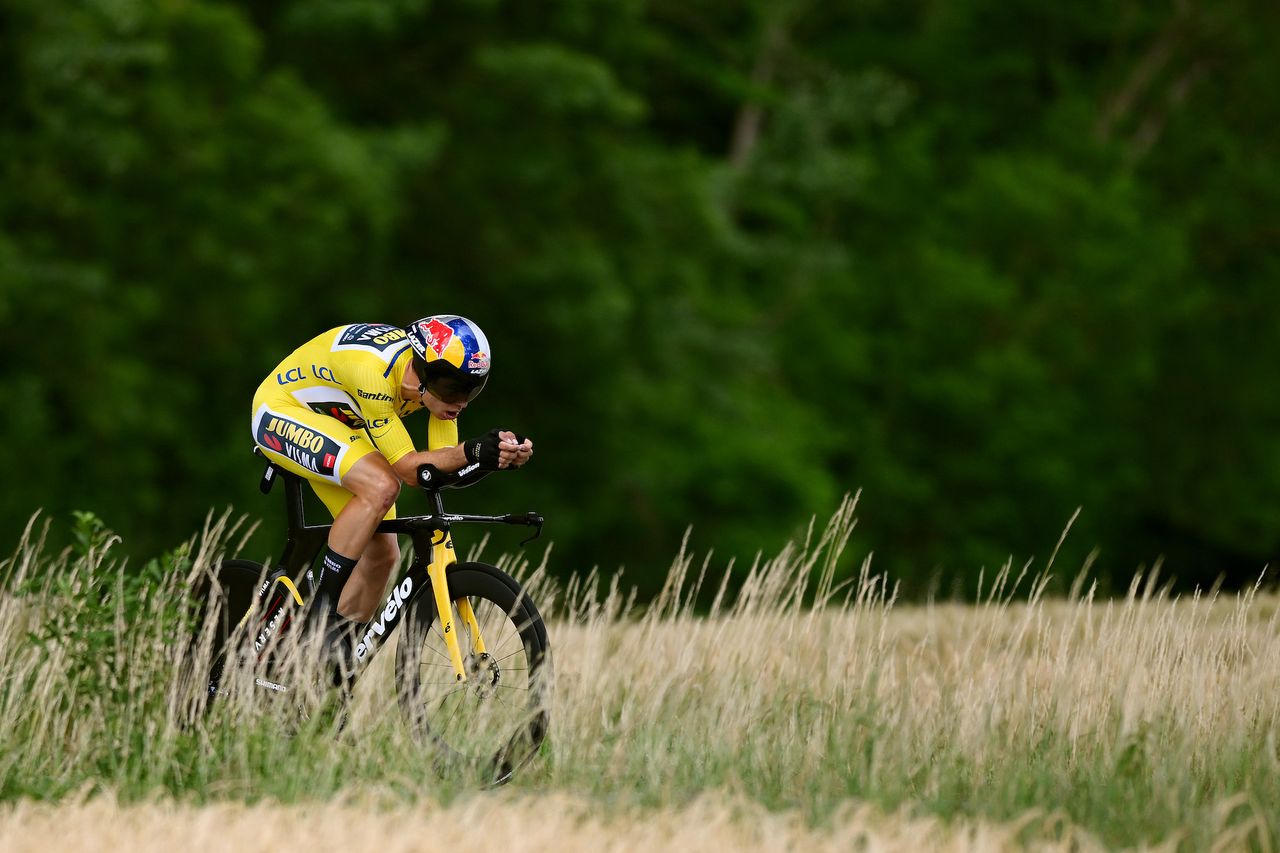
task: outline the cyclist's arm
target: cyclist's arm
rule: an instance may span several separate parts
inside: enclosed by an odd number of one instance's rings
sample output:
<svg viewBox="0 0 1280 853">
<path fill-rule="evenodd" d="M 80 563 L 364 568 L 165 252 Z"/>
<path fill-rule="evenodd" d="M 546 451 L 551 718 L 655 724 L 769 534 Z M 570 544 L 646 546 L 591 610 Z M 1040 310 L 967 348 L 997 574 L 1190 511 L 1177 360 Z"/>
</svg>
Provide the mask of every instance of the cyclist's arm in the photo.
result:
<svg viewBox="0 0 1280 853">
<path fill-rule="evenodd" d="M 415 451 L 408 453 L 392 463 L 393 470 L 404 483 L 414 486 L 418 485 L 418 468 L 424 464 L 431 464 L 444 473 L 453 473 L 468 465 L 462 445 L 437 450 Z"/>
<path fill-rule="evenodd" d="M 403 481 L 412 485 L 420 484 L 418 472 L 422 465 L 429 463 L 443 473 L 460 472 L 465 478 L 451 485 L 469 485 L 494 470 L 519 468 L 532 455 L 532 442 L 527 439 L 518 442 L 516 435 L 510 431 L 494 429 L 483 435 L 452 446 L 442 446 L 435 450 L 411 452 L 391 461 L 395 472 Z"/>
<path fill-rule="evenodd" d="M 435 449 L 419 451 L 415 449 L 403 422 L 397 417 L 392 416 L 379 424 L 379 428 L 370 431 L 375 443 L 391 464 L 396 474 L 403 483 L 418 486 L 418 469 L 421 465 L 430 464 L 443 472 L 452 473 L 468 464 L 463 447 L 455 442 L 452 446 L 439 446 Z"/>
<path fill-rule="evenodd" d="M 418 451 L 395 407 L 395 390 L 389 386 L 381 363 L 369 358 L 353 359 L 338 372 L 338 378 L 349 388 L 354 389 L 354 396 L 361 401 L 361 411 L 370 437 L 377 448 L 388 461 L 401 482 L 411 485 L 418 485 L 417 469 L 422 465 L 431 464 L 443 472 L 452 473 L 467 464 L 463 448 L 457 445 L 456 426 L 450 422 L 445 430 L 434 424 L 428 443 L 430 450 Z"/>
<path fill-rule="evenodd" d="M 409 461 L 393 467 L 402 481 L 412 485 L 418 485 L 418 470 L 422 464 L 430 464 L 444 473 L 452 473 L 466 467 L 465 455 L 453 455 L 452 452 L 461 451 L 456 420 L 443 420 L 430 415 L 427 426 L 427 451 L 420 452 L 410 446 Z"/>
<path fill-rule="evenodd" d="M 374 404 L 364 408 L 370 435 L 401 481 L 410 485 L 419 485 L 418 470 L 423 464 L 430 464 L 442 472 L 450 474 L 478 461 L 485 470 L 521 466 L 531 452 L 531 442 L 518 443 L 510 431 L 492 430 L 474 441 L 467 442 L 471 447 L 471 458 L 464 449 L 465 444 L 458 441 L 456 421 L 445 421 L 432 417 L 429 423 L 429 451 L 416 451 L 402 420 L 388 408 Z"/>
</svg>

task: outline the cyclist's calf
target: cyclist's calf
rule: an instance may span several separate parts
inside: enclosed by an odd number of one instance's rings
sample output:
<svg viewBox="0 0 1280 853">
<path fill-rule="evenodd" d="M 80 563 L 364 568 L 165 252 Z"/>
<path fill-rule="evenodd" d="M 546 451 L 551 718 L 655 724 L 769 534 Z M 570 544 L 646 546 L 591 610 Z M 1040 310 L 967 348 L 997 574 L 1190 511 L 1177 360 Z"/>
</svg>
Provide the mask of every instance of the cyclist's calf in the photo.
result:
<svg viewBox="0 0 1280 853">
<path fill-rule="evenodd" d="M 377 526 L 394 506 L 401 484 L 387 460 L 380 453 L 370 453 L 357 461 L 343 477 L 341 485 L 352 493 L 352 497 L 336 516 L 328 537 L 329 548 L 325 553 L 321 592 L 331 603 L 336 595 L 339 615 L 352 616 L 370 609 L 377 594 L 368 592 L 370 570 L 364 567 L 372 562 L 373 568 L 385 584 L 386 573 L 394 562 L 385 545 L 374 549 L 369 560 L 364 559 Z M 356 581 L 350 590 L 345 587 Z"/>
<path fill-rule="evenodd" d="M 400 550 L 395 534 L 374 534 L 341 593 L 338 606 L 339 614 L 347 618 L 362 622 L 370 621 L 380 601 L 391 573 L 400 560 Z"/>
</svg>

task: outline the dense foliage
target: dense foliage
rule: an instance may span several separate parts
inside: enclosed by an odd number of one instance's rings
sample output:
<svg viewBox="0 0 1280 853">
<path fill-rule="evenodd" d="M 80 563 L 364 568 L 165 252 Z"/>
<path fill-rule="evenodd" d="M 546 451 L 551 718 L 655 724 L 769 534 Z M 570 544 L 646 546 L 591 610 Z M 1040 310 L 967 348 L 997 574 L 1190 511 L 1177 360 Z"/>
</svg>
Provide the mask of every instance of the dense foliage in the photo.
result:
<svg viewBox="0 0 1280 853">
<path fill-rule="evenodd" d="M 0 380 L 12 407 L 2 429 L 9 475 L 0 527 L 11 542 L 35 509 L 97 511 L 144 556 L 180 543 L 213 506 L 276 516 L 254 490 L 247 407 L 255 385 L 290 348 L 329 326 L 457 311 L 477 319 L 495 345 L 495 378 L 463 422 L 463 433 L 508 424 L 536 438 L 531 469 L 461 496 L 469 507 L 543 509 L 561 573 L 626 564 L 633 581 L 660 577 L 690 523 L 695 547 L 751 559 L 861 487 L 861 524 L 853 545 L 914 591 L 962 589 L 1007 555 L 1044 557 L 1077 506 L 1084 508 L 1062 559 L 1072 567 L 1097 545 L 1101 572 L 1122 578 L 1162 554 L 1185 581 L 1253 581 L 1280 543 L 1280 395 L 1269 393 L 1280 312 L 1280 105 L 1274 97 L 1280 15 L 1260 0 L 1045 4 L 1029 0 L 770 2 L 313 0 L 270 4 L 200 0 L 1 0 L 0 5 Z"/>
</svg>

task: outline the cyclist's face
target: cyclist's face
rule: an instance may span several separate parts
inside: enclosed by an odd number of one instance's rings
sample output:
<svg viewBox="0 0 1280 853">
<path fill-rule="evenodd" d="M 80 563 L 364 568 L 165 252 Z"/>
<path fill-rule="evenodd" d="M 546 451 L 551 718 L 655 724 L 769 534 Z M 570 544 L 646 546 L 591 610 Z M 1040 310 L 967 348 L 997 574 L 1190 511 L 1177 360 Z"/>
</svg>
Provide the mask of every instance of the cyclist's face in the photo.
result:
<svg viewBox="0 0 1280 853">
<path fill-rule="evenodd" d="M 454 420 L 467 407 L 468 402 L 447 403 L 437 398 L 428 391 L 421 395 L 422 402 L 432 414 L 443 420 Z"/>
</svg>

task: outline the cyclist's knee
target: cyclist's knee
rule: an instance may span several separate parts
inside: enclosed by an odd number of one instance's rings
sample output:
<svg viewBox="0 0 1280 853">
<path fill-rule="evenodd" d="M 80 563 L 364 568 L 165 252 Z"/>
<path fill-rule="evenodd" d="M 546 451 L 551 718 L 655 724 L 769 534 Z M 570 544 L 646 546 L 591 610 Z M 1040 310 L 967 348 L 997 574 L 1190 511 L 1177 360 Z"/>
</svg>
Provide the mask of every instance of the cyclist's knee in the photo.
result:
<svg viewBox="0 0 1280 853">
<path fill-rule="evenodd" d="M 365 494 L 366 499 L 374 503 L 377 513 L 381 516 L 386 514 L 395 504 L 400 494 L 401 486 L 400 480 L 393 475 L 385 477 L 378 477 Z"/>
<path fill-rule="evenodd" d="M 394 505 L 400 493 L 401 481 L 384 458 L 376 454 L 370 454 L 355 464 L 343 482 L 343 486 L 363 500 L 371 503 L 379 515 L 385 515 Z"/>
</svg>

